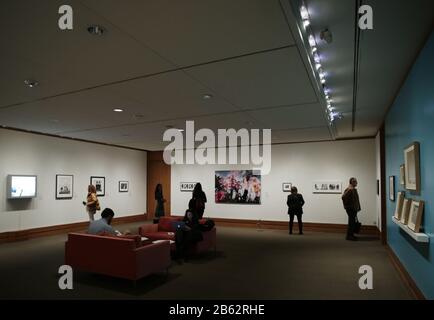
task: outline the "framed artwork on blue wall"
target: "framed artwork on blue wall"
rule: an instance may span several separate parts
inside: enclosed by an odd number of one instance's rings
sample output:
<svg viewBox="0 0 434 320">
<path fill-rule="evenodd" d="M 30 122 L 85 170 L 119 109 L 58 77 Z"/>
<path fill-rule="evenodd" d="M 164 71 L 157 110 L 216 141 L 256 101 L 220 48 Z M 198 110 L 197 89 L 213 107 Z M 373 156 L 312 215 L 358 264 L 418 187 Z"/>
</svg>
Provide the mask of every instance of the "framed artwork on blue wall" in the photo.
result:
<svg viewBox="0 0 434 320">
<path fill-rule="evenodd" d="M 395 201 L 395 176 L 390 176 L 389 179 L 389 200 L 394 201 Z"/>
</svg>

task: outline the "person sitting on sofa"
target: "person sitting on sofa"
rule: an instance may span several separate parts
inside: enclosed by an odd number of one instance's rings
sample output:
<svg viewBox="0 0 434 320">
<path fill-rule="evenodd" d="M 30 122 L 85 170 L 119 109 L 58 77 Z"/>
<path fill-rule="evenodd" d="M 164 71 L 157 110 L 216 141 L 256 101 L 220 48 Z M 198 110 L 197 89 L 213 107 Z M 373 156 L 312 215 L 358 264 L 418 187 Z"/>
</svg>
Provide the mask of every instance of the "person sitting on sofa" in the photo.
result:
<svg viewBox="0 0 434 320">
<path fill-rule="evenodd" d="M 179 228 L 177 228 L 175 234 L 175 238 L 177 254 L 178 258 L 184 258 L 185 254 L 192 245 L 204 239 L 200 227 L 199 221 L 196 215 L 189 209 L 187 209 L 185 215 L 183 219 L 184 225 L 179 225 L 178 223 Z"/>
<path fill-rule="evenodd" d="M 119 236 L 123 234 L 116 230 L 110 225 L 114 216 L 114 212 L 111 208 L 106 208 L 102 211 L 101 215 L 101 219 L 97 220 L 91 222 L 88 229 L 88 233 L 96 235 L 107 234 Z"/>
</svg>

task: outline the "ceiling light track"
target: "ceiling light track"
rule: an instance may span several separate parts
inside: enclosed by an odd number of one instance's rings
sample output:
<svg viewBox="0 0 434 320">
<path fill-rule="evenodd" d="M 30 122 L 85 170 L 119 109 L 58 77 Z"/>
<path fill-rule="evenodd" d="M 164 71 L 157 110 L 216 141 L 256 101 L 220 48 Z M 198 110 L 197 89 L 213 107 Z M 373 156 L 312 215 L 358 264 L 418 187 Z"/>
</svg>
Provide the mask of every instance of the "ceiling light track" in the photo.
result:
<svg viewBox="0 0 434 320">
<path fill-rule="evenodd" d="M 358 26 L 358 9 L 361 5 L 361 0 L 355 0 L 355 5 L 354 28 L 354 46 L 353 69 L 353 90 L 352 113 L 352 132 L 356 131 L 355 130 L 356 116 L 357 106 L 358 84 L 359 63 L 360 39 L 360 29 Z"/>
<path fill-rule="evenodd" d="M 311 24 L 309 11 L 303 0 L 301 2 L 301 6 L 299 9 L 301 24 L 304 30 L 304 36 L 308 43 L 310 48 L 307 52 L 312 65 L 314 66 L 313 71 L 319 87 L 326 103 L 326 116 L 329 122 L 329 125 L 332 126 L 336 120 L 342 119 L 343 117 L 342 113 L 336 111 L 335 107 L 332 105 L 333 101 L 332 96 L 331 98 L 332 91 L 326 84 L 327 80 L 326 73 L 323 69 L 322 60 L 323 57 L 319 51 L 313 30 Z M 332 34 L 327 28 L 321 32 L 321 39 L 324 39 L 328 43 L 332 43 Z"/>
</svg>

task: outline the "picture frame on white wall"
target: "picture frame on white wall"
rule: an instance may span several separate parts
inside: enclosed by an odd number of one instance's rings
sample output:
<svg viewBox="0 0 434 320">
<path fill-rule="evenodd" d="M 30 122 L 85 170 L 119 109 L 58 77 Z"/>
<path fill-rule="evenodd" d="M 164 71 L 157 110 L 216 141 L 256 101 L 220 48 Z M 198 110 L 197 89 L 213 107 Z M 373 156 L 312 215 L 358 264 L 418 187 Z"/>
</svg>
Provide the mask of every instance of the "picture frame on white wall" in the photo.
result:
<svg viewBox="0 0 434 320">
<path fill-rule="evenodd" d="M 292 184 L 293 183 L 285 182 L 287 183 L 282 183 L 282 191 L 285 192 L 291 192 Z"/>
<path fill-rule="evenodd" d="M 91 176 L 90 180 L 90 184 L 94 185 L 96 189 L 96 192 L 97 196 L 105 196 L 105 177 L 97 176 Z"/>
<path fill-rule="evenodd" d="M 118 185 L 119 189 L 117 190 L 122 193 L 129 192 L 129 181 L 119 181 Z"/>
<path fill-rule="evenodd" d="M 407 190 L 411 190 L 417 193 L 421 192 L 420 191 L 420 146 L 419 142 L 413 142 L 408 146 L 404 149 L 405 169 L 405 187 Z"/>
<path fill-rule="evenodd" d="M 314 181 L 312 187 L 312 192 L 315 193 L 321 193 L 338 194 L 342 193 L 342 181 L 334 180 L 323 180 L 319 181 Z"/>
<path fill-rule="evenodd" d="M 180 191 L 183 192 L 191 192 L 193 191 L 195 186 L 198 183 L 196 182 L 181 182 L 180 185 Z"/>
<path fill-rule="evenodd" d="M 60 200 L 71 199 L 73 198 L 73 175 L 56 174 L 56 200 Z"/>
</svg>

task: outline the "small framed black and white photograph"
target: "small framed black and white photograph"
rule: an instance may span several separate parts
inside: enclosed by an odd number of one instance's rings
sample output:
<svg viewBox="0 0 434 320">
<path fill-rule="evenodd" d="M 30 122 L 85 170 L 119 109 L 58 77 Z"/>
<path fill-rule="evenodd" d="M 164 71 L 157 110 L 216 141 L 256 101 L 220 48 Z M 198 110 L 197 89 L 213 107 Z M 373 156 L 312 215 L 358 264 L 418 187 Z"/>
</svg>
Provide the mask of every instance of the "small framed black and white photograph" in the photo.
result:
<svg viewBox="0 0 434 320">
<path fill-rule="evenodd" d="M 65 199 L 72 199 L 73 197 L 73 175 L 67 175 L 57 174 L 56 177 L 56 200 Z"/>
<path fill-rule="evenodd" d="M 127 181 L 119 181 L 119 192 L 129 192 L 129 182 Z"/>
<path fill-rule="evenodd" d="M 180 191 L 183 192 L 191 192 L 193 191 L 196 184 L 196 182 L 181 182 L 180 185 Z"/>
<path fill-rule="evenodd" d="M 282 191 L 285 192 L 291 192 L 292 184 L 293 183 L 282 183 Z"/>
<path fill-rule="evenodd" d="M 395 176 L 390 176 L 389 179 L 389 197 L 390 201 L 395 201 Z"/>
<path fill-rule="evenodd" d="M 90 179 L 90 183 L 95 186 L 97 196 L 105 196 L 105 177 L 92 176 Z"/>
</svg>

